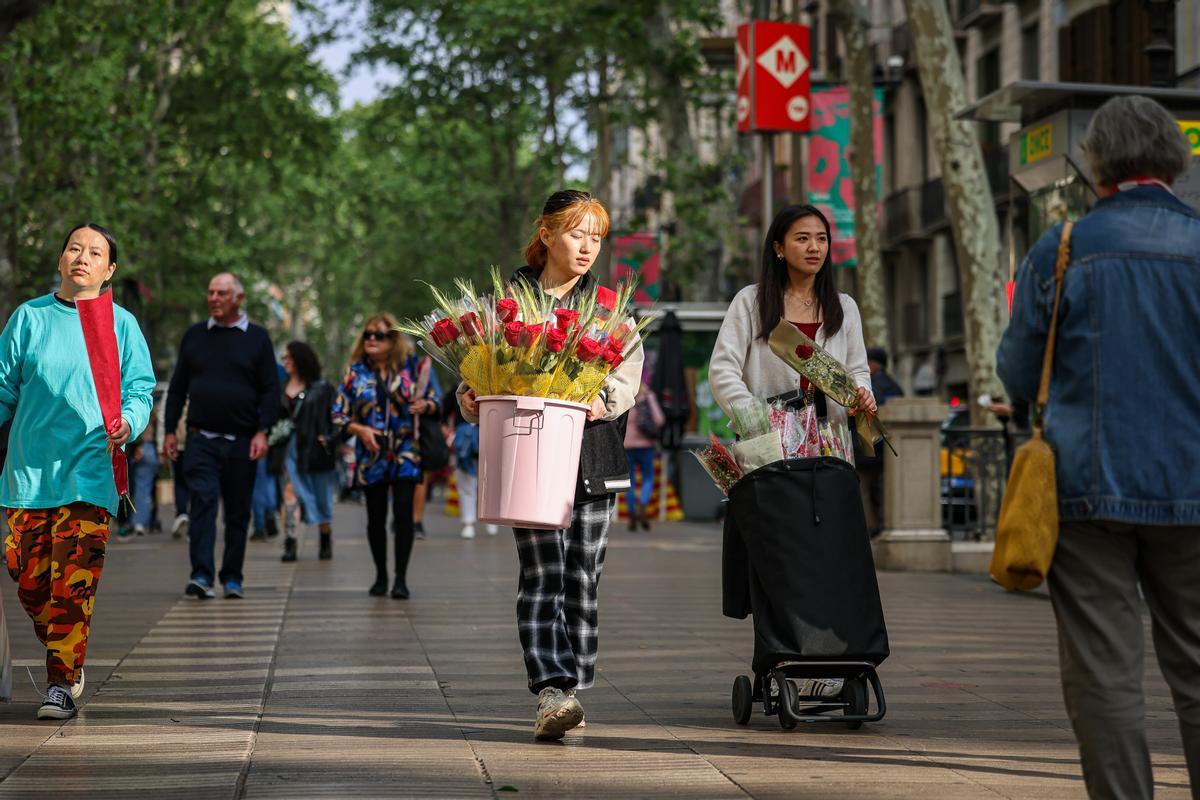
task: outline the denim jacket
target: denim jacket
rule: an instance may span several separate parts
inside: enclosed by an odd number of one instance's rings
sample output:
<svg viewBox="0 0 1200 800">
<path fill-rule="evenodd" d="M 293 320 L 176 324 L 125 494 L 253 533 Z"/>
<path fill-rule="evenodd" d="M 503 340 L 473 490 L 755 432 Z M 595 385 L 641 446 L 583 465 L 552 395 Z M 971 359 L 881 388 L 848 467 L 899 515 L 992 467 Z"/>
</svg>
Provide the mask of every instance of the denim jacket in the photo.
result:
<svg viewBox="0 0 1200 800">
<path fill-rule="evenodd" d="M 1200 347 L 1195 340 L 1200 324 L 1200 216 L 1162 187 L 1140 186 L 1101 200 L 1074 227 L 1059 314 L 1059 327 L 1045 420 L 1046 437 L 1055 450 L 1060 509 L 1063 520 L 1108 520 L 1135 524 L 1192 526 L 1200 524 L 1200 470 L 1195 466 L 1200 445 L 1200 410 L 1196 391 L 1200 369 Z M 1055 292 L 1054 268 L 1061 227 L 1057 226 L 1039 240 L 1023 264 L 1016 283 L 1012 318 L 997 351 L 998 373 L 1013 399 L 1035 400 Z"/>
</svg>

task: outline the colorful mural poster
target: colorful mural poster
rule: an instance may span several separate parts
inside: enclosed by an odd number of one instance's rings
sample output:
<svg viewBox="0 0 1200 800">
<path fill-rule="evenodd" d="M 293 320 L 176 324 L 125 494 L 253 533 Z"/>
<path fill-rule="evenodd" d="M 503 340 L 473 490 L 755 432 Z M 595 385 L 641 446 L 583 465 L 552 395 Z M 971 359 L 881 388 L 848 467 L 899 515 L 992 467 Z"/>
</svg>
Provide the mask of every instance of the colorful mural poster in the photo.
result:
<svg viewBox="0 0 1200 800">
<path fill-rule="evenodd" d="M 639 286 L 634 298 L 635 303 L 651 304 L 659 300 L 661 295 L 661 259 L 658 241 L 654 235 L 649 233 L 634 233 L 616 237 L 613 243 L 613 273 L 615 281 L 619 281 L 632 274 L 639 277 Z"/>
<path fill-rule="evenodd" d="M 853 176 L 851 166 L 855 157 L 851 146 L 849 92 L 847 87 L 838 85 L 814 86 L 811 93 L 813 116 L 809 142 L 808 186 L 809 202 L 821 209 L 830 221 L 833 235 L 832 254 L 835 263 L 842 266 L 856 266 L 857 260 L 854 220 Z M 881 201 L 883 180 L 883 91 L 876 88 L 874 104 L 874 165 Z"/>
</svg>

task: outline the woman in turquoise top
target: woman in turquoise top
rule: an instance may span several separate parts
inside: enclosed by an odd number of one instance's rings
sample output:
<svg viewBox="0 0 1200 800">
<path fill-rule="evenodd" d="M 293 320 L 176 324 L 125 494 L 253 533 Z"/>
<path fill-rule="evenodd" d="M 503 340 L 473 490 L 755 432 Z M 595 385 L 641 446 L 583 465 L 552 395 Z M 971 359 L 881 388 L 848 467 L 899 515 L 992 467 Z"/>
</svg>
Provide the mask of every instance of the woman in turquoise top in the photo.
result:
<svg viewBox="0 0 1200 800">
<path fill-rule="evenodd" d="M 121 447 L 141 433 L 148 421 L 155 381 L 146 342 L 134 317 L 114 305 L 114 323 L 121 370 L 122 425 L 112 436 L 106 433 L 75 301 L 96 298 L 116 270 L 117 245 L 110 232 L 90 222 L 69 232 L 59 260 L 60 290 L 18 306 L 0 336 L 0 423 L 12 420 L 9 448 L 0 483 L 0 505 L 5 508 L 10 529 L 5 542 L 6 567 L 18 586 L 18 596 L 47 652 L 47 691 L 38 719 L 66 719 L 72 717 L 84 684 L 83 668 L 96 589 L 103 564 L 110 519 L 119 504 L 108 447 Z"/>
</svg>

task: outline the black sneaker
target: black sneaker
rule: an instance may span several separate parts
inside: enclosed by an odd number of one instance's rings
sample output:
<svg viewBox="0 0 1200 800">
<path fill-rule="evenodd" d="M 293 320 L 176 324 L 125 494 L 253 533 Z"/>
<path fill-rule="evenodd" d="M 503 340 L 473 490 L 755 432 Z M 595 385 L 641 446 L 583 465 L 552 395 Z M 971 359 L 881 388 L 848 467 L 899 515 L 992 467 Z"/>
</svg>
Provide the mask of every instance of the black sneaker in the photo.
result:
<svg viewBox="0 0 1200 800">
<path fill-rule="evenodd" d="M 215 598 L 215 592 L 211 584 L 201 578 L 197 578 L 191 580 L 185 589 L 185 594 L 202 600 Z"/>
<path fill-rule="evenodd" d="M 78 699 L 82 696 L 86 683 L 84 669 L 80 666 L 75 683 L 71 686 L 70 693 L 73 699 Z"/>
<path fill-rule="evenodd" d="M 426 539 L 426 534 L 422 522 L 416 522 L 414 525 L 414 535 L 417 540 L 422 540 Z"/>
<path fill-rule="evenodd" d="M 37 712 L 37 718 L 41 720 L 49 719 L 58 720 L 68 720 L 76 714 L 76 707 L 71 695 L 70 687 L 54 684 L 49 687 L 42 705 Z"/>
</svg>

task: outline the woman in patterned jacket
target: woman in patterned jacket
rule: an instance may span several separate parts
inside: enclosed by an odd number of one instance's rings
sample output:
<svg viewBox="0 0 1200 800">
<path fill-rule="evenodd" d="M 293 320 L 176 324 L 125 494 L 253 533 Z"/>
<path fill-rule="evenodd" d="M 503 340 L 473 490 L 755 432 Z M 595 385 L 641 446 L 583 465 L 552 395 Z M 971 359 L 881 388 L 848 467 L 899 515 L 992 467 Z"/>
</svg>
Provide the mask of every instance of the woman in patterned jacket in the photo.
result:
<svg viewBox="0 0 1200 800">
<path fill-rule="evenodd" d="M 389 494 L 393 505 L 395 541 L 395 574 L 391 597 L 406 600 L 410 595 L 405 576 L 414 538 L 413 496 L 415 488 L 422 478 L 419 453 L 414 436 L 415 415 L 438 412 L 440 398 L 427 366 L 423 371 L 416 356 L 407 354 L 399 343 L 395 317 L 384 312 L 369 317 L 354 347 L 332 411 L 333 422 L 356 439 L 356 484 L 364 489 L 367 511 L 367 533 L 377 577 L 369 591 L 372 596 L 384 596 L 388 584 L 386 529 Z"/>
</svg>

